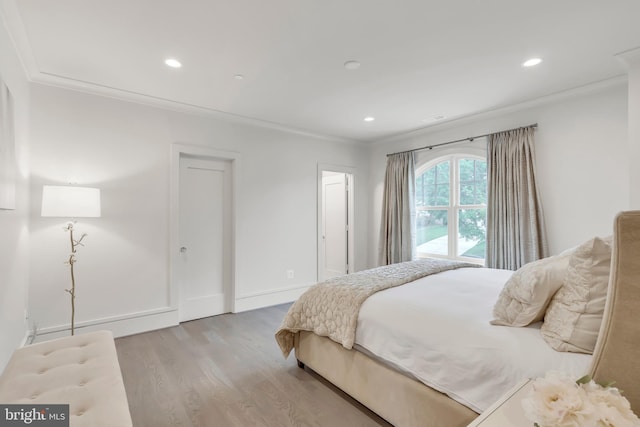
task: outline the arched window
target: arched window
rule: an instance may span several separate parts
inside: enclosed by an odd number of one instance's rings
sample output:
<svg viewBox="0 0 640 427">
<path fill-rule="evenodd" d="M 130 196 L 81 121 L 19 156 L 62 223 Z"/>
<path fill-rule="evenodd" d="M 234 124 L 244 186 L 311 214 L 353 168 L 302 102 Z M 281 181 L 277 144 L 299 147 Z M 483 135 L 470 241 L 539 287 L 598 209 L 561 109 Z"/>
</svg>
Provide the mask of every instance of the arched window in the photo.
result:
<svg viewBox="0 0 640 427">
<path fill-rule="evenodd" d="M 441 257 L 483 262 L 485 257 L 487 184 L 487 172 L 486 159 L 469 155 L 451 155 L 437 158 L 417 170 L 416 189 L 416 237 L 417 253 L 419 257 Z"/>
</svg>

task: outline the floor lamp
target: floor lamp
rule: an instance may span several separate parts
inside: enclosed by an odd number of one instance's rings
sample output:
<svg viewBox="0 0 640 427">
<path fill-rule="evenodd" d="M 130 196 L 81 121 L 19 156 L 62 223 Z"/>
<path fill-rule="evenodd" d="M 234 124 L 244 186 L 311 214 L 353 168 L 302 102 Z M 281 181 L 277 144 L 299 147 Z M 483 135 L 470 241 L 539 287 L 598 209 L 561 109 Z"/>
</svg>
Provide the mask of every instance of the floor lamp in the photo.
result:
<svg viewBox="0 0 640 427">
<path fill-rule="evenodd" d="M 71 304 L 71 335 L 74 335 L 75 327 L 75 294 L 76 286 L 74 274 L 74 265 L 76 261 L 75 257 L 77 246 L 83 246 L 82 241 L 87 235 L 83 233 L 79 239 L 75 239 L 73 234 L 74 230 L 75 219 L 85 217 L 100 217 L 101 213 L 100 196 L 100 190 L 95 188 L 68 186 L 52 186 L 44 185 L 43 190 L 41 217 L 60 217 L 70 219 L 64 230 L 69 232 L 71 251 L 67 263 L 69 264 L 71 280 L 71 287 L 64 290 L 70 294 Z"/>
</svg>

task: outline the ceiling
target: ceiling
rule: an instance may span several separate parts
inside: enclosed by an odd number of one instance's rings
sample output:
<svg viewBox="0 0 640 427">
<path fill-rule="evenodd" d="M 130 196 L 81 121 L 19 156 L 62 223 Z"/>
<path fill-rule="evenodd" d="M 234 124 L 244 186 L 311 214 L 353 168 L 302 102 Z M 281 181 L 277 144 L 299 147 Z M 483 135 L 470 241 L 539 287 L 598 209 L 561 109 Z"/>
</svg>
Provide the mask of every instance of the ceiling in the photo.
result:
<svg viewBox="0 0 640 427">
<path fill-rule="evenodd" d="M 626 74 L 615 54 L 640 46 L 640 1 L 636 0 L 292 0 L 56 0 L 3 0 L 6 20 L 32 79 L 127 98 L 246 118 L 311 133 L 351 140 L 372 141 L 462 117 L 507 106 Z M 520 64 L 533 56 L 544 59 L 539 66 L 525 68 Z M 184 64 L 179 70 L 167 67 L 163 61 L 171 56 Z M 357 70 L 345 70 L 344 62 L 357 59 L 362 64 Z M 364 122 L 366 116 L 376 117 L 374 121 Z"/>
</svg>

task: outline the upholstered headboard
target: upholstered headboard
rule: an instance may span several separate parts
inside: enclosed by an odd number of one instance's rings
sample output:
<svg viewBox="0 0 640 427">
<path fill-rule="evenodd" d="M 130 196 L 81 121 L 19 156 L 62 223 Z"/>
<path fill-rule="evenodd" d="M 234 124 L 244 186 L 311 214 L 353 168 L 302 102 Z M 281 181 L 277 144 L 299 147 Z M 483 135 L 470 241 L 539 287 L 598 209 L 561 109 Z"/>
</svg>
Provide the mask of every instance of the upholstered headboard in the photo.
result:
<svg viewBox="0 0 640 427">
<path fill-rule="evenodd" d="M 617 215 L 614 224 L 614 243 L 609 286 L 603 321 L 595 348 L 591 372 L 596 381 L 603 382 L 616 381 L 615 386 L 619 388 L 631 403 L 631 407 L 636 413 L 640 413 L 640 211 L 626 211 Z"/>
</svg>

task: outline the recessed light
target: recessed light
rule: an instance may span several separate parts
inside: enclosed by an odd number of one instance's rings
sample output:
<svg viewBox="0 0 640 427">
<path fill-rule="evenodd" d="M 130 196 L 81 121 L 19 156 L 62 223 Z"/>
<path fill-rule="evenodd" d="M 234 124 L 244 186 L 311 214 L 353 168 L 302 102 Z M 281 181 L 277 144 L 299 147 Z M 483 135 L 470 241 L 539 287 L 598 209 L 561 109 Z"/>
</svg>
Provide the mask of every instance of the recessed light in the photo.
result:
<svg viewBox="0 0 640 427">
<path fill-rule="evenodd" d="M 234 74 L 234 78 L 237 80 L 242 80 L 244 79 L 244 75 L 240 74 L 236 74 L 235 76 Z"/>
<path fill-rule="evenodd" d="M 361 63 L 355 60 L 350 60 L 344 63 L 344 65 L 345 69 L 350 70 L 355 70 L 359 68 L 361 64 Z"/>
<path fill-rule="evenodd" d="M 180 68 L 182 65 L 179 61 L 175 59 L 170 58 L 165 60 L 165 64 L 170 67 L 175 68 Z"/>
<path fill-rule="evenodd" d="M 370 116 L 366 117 L 364 119 L 365 122 L 371 122 L 375 120 L 375 118 Z"/>
<path fill-rule="evenodd" d="M 542 59 L 538 58 L 531 58 L 523 63 L 522 66 L 527 67 L 529 67 L 537 65 L 541 63 L 542 61 Z"/>
</svg>

